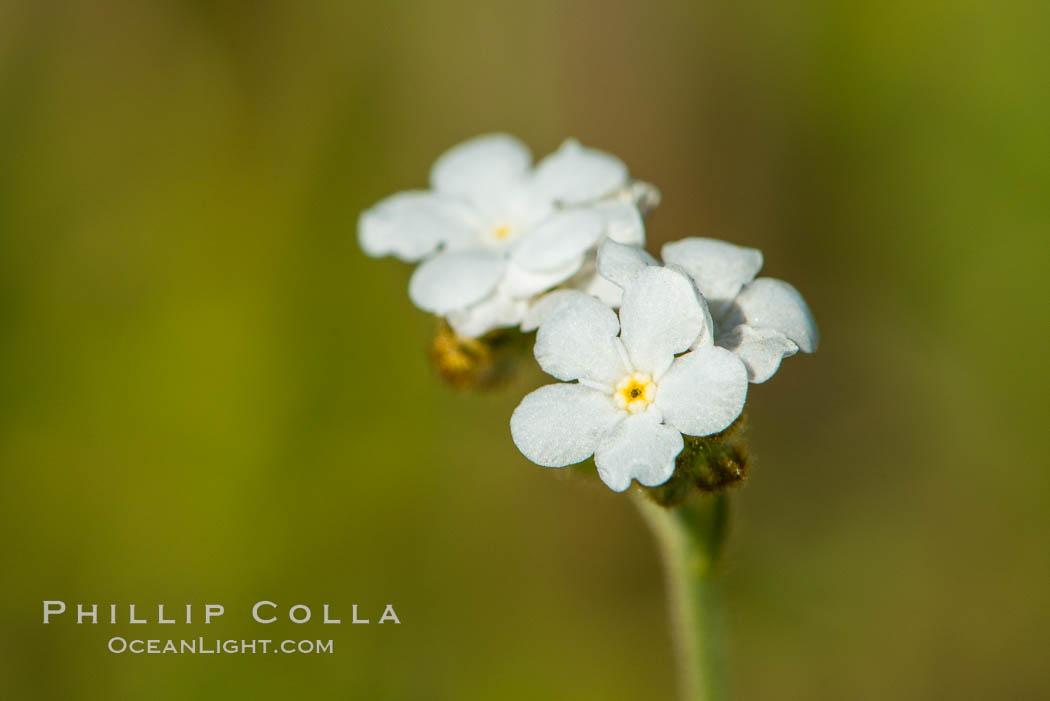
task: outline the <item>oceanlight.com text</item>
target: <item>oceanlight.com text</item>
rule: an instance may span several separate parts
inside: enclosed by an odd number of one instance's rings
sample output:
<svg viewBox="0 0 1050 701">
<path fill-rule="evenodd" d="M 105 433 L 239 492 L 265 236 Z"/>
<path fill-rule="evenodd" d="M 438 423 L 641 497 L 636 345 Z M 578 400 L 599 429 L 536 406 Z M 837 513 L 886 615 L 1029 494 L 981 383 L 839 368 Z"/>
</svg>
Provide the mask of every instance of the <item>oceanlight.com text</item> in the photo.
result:
<svg viewBox="0 0 1050 701">
<path fill-rule="evenodd" d="M 116 654 L 273 654 L 334 654 L 334 640 L 287 640 L 277 641 L 269 639 L 241 640 L 232 639 L 228 640 L 199 638 L 185 639 L 129 639 L 117 636 L 109 639 L 106 646 L 109 652 Z"/>
</svg>

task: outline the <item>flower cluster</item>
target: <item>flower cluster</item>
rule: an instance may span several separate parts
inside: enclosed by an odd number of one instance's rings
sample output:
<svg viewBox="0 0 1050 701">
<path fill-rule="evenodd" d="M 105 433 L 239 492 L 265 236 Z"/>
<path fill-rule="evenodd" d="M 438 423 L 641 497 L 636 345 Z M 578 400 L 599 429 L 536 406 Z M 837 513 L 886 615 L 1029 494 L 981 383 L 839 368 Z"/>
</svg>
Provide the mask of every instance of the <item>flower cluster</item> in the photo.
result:
<svg viewBox="0 0 1050 701">
<path fill-rule="evenodd" d="M 593 456 L 600 478 L 613 490 L 624 491 L 633 479 L 646 486 L 661 485 L 671 477 L 686 437 L 704 437 L 729 429 L 743 411 L 749 382 L 762 383 L 774 374 L 782 358 L 801 350 L 812 353 L 817 343 L 816 327 L 802 297 L 790 284 L 770 278 L 754 279 L 762 263 L 761 252 L 710 239 L 690 238 L 664 246 L 665 267 L 639 248 L 608 241 L 598 250 L 598 273 L 624 290 L 619 314 L 583 292 L 564 292 L 555 299 L 539 326 L 534 357 L 548 374 L 573 384 L 551 384 L 527 395 L 510 419 L 513 439 L 524 455 L 541 466 L 563 467 Z"/>
<path fill-rule="evenodd" d="M 407 262 L 421 262 L 411 277 L 408 296 L 420 308 L 446 318 L 451 327 L 462 336 L 479 337 L 494 329 L 519 326 L 539 294 L 566 283 L 617 304 L 619 290 L 595 273 L 594 258 L 599 242 L 608 239 L 631 245 L 644 245 L 645 236 L 640 209 L 658 197 L 654 190 L 630 181 L 626 166 L 616 157 L 569 140 L 533 167 L 529 148 L 511 136 L 497 134 L 477 137 L 450 149 L 438 158 L 430 172 L 430 190 L 395 193 L 361 214 L 357 228 L 362 250 L 372 256 L 393 255 Z"/>
<path fill-rule="evenodd" d="M 564 467 L 592 458 L 602 481 L 614 491 L 625 491 L 633 480 L 646 487 L 675 484 L 704 489 L 721 488 L 727 479 L 704 476 L 719 459 L 741 475 L 740 454 L 727 437 L 743 412 L 749 383 L 762 383 L 774 375 L 784 357 L 816 349 L 819 335 L 800 292 L 784 281 L 757 276 L 764 260 L 760 251 L 712 239 L 690 238 L 664 245 L 661 262 L 645 252 L 642 217 L 659 199 L 654 187 L 629 179 L 626 166 L 616 157 L 568 141 L 533 167 L 528 149 L 511 136 L 489 135 L 467 141 L 441 155 L 430 172 L 431 190 L 394 194 L 363 213 L 358 224 L 361 245 L 370 256 L 389 255 L 419 263 L 409 283 L 409 296 L 418 307 L 444 317 L 453 333 L 442 337 L 443 345 L 455 344 L 456 358 L 480 356 L 490 351 L 480 338 L 496 329 L 537 330 L 533 352 L 541 368 L 560 382 L 543 386 L 524 397 L 510 419 L 512 440 L 526 457 L 541 466 Z"/>
</svg>

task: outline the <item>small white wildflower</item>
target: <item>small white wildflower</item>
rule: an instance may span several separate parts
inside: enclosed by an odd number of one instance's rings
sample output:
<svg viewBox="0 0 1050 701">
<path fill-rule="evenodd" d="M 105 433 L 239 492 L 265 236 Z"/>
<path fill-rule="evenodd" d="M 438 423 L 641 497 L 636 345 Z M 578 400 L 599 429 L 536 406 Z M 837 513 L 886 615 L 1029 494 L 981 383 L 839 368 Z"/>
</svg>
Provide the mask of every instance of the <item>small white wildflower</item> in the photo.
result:
<svg viewBox="0 0 1050 701">
<path fill-rule="evenodd" d="M 497 134 L 478 137 L 453 147 L 438 158 L 430 172 L 431 190 L 397 193 L 361 214 L 358 230 L 361 247 L 371 256 L 393 255 L 408 262 L 422 261 L 410 278 L 409 296 L 418 307 L 445 317 L 458 334 L 477 337 L 493 329 L 519 325 L 536 296 L 573 278 L 575 286 L 603 288 L 605 295 L 619 296 L 595 271 L 596 245 L 606 237 L 628 244 L 643 244 L 645 235 L 640 214 L 632 197 L 645 198 L 647 206 L 659 198 L 647 189 L 628 189 L 628 169 L 617 157 L 568 141 L 532 168 L 529 148 L 511 136 Z"/>
<path fill-rule="evenodd" d="M 747 366 L 749 381 L 763 383 L 775 374 L 782 359 L 800 351 L 814 353 L 818 344 L 818 331 L 809 309 L 800 293 L 788 283 L 772 278 L 755 278 L 763 263 L 761 251 L 707 238 L 689 238 L 663 245 L 662 256 L 666 264 L 682 270 L 690 276 L 707 302 L 712 318 L 716 345 L 731 350 Z M 598 256 L 598 267 L 601 274 L 621 286 L 629 285 L 635 274 L 648 265 L 660 264 L 641 249 L 610 243 L 602 246 Z"/>
<path fill-rule="evenodd" d="M 726 429 L 739 416 L 745 403 L 748 381 L 744 364 L 732 353 L 711 343 L 710 316 L 692 281 L 684 274 L 668 268 L 637 269 L 625 287 L 619 315 L 599 299 L 578 291 L 562 291 L 539 328 L 533 353 L 544 371 L 565 382 L 548 385 L 526 395 L 511 417 L 511 433 L 516 446 L 533 462 L 547 467 L 561 467 L 580 462 L 593 455 L 601 479 L 614 491 L 625 491 L 633 478 L 645 486 L 658 486 L 670 478 L 684 443 L 683 436 L 706 436 Z"/>
</svg>

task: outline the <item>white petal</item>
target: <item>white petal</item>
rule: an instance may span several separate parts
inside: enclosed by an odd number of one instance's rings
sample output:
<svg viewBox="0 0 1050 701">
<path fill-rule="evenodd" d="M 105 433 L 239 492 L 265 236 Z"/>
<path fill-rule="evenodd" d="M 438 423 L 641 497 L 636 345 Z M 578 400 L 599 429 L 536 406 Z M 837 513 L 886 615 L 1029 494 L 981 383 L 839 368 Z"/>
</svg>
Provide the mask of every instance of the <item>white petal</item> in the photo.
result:
<svg viewBox="0 0 1050 701">
<path fill-rule="evenodd" d="M 475 214 L 461 201 L 429 192 L 419 191 L 406 191 L 386 198 L 361 214 L 358 221 L 358 235 L 360 244 L 365 253 L 374 257 L 393 255 L 404 261 L 416 261 L 431 253 L 440 245 L 460 246 L 476 239 L 481 223 Z"/>
<path fill-rule="evenodd" d="M 808 307 L 801 295 L 792 285 L 780 280 L 769 278 L 759 278 L 745 287 L 735 301 L 728 323 L 731 327 L 738 322 L 746 323 L 753 328 L 767 328 L 779 331 L 797 344 L 802 351 L 809 353 L 816 350 L 819 338 L 815 323 Z"/>
<path fill-rule="evenodd" d="M 523 235 L 522 239 L 516 243 L 511 253 L 511 259 L 517 265 L 527 270 L 546 271 L 557 269 L 578 258 L 602 237 L 605 222 L 601 215 L 590 209 L 568 209 L 554 214 Z"/>
<path fill-rule="evenodd" d="M 479 201 L 494 193 L 499 193 L 519 182 L 526 176 L 531 162 L 530 150 L 518 139 L 505 134 L 490 134 L 476 137 L 455 146 L 443 153 L 433 165 L 430 174 L 431 187 L 438 192 Z"/>
<path fill-rule="evenodd" d="M 659 262 L 640 247 L 620 243 L 606 239 L 598 249 L 597 260 L 597 267 L 600 274 L 607 279 L 622 288 L 626 288 L 636 275 L 649 266 L 660 266 Z"/>
<path fill-rule="evenodd" d="M 636 369 L 651 374 L 657 379 L 670 366 L 674 355 L 686 350 L 699 338 L 705 327 L 705 313 L 704 304 L 690 279 L 680 272 L 667 268 L 650 266 L 638 273 L 625 290 L 620 310 L 621 338 Z"/>
<path fill-rule="evenodd" d="M 618 419 L 618 413 L 608 395 L 578 384 L 559 383 L 541 387 L 525 397 L 514 411 L 510 420 L 511 433 L 514 443 L 528 459 L 542 466 L 561 467 L 577 463 L 592 455 L 602 437 Z"/>
<path fill-rule="evenodd" d="M 614 491 L 621 492 L 627 489 L 632 478 L 647 486 L 656 486 L 668 480 L 674 472 L 676 458 L 683 448 L 684 443 L 681 432 L 659 422 L 654 412 L 646 412 L 629 416 L 613 428 L 598 446 L 595 455 L 595 463 L 601 480 Z"/>
<path fill-rule="evenodd" d="M 477 338 L 495 329 L 513 327 L 519 325 L 529 307 L 527 301 L 511 299 L 497 292 L 477 303 L 463 310 L 447 314 L 447 322 L 458 335 Z"/>
<path fill-rule="evenodd" d="M 627 182 L 627 168 L 621 160 L 607 153 L 583 147 L 577 141 L 569 139 L 557 151 L 544 158 L 536 167 L 533 184 L 541 192 L 553 200 L 567 204 L 579 204 L 599 199 L 612 193 Z"/>
<path fill-rule="evenodd" d="M 588 278 L 581 278 L 581 286 L 578 288 L 586 293 L 596 297 L 607 305 L 615 309 L 619 307 L 622 301 L 623 289 L 602 276 L 594 269 Z"/>
<path fill-rule="evenodd" d="M 526 332 L 536 330 L 554 311 L 560 304 L 579 292 L 577 290 L 559 289 L 546 294 L 540 297 L 530 306 L 521 323 L 521 331 Z"/>
<path fill-rule="evenodd" d="M 774 375 L 779 367 L 782 358 L 791 356 L 799 350 L 798 346 L 780 331 L 763 328 L 758 329 L 742 324 L 718 339 L 718 345 L 732 351 L 747 367 L 749 381 L 753 383 L 762 383 Z"/>
<path fill-rule="evenodd" d="M 547 271 L 532 271 L 524 269 L 511 262 L 499 287 L 500 292 L 508 296 L 521 299 L 535 296 L 558 285 L 572 277 L 580 268 L 585 258 L 581 255 L 558 268 Z"/>
<path fill-rule="evenodd" d="M 597 203 L 593 208 L 606 218 L 606 228 L 605 233 L 608 238 L 619 243 L 640 246 L 645 244 L 645 230 L 643 221 L 638 208 L 629 202 L 614 200 Z"/>
<path fill-rule="evenodd" d="M 712 316 L 710 309 L 705 300 L 702 305 L 704 313 L 704 326 L 700 335 L 692 345 L 692 349 L 715 346 L 715 336 L 717 329 Z"/>
<path fill-rule="evenodd" d="M 480 301 L 493 291 L 501 278 L 507 262 L 501 254 L 482 250 L 445 251 L 424 262 L 416 268 L 409 282 L 409 296 L 416 305 L 425 310 L 441 315 L 460 310 Z"/>
<path fill-rule="evenodd" d="M 495 230 L 505 227 L 510 234 L 506 242 L 512 241 L 542 222 L 554 212 L 554 204 L 534 191 L 527 182 L 518 182 L 485 192 L 482 196 L 471 200 L 471 204 L 479 213 L 485 223 L 482 237 L 493 243 L 498 243 L 499 239 L 495 238 Z"/>
<path fill-rule="evenodd" d="M 619 307 L 622 296 L 622 289 L 604 278 L 598 274 L 596 262 L 597 254 L 596 250 L 587 253 L 583 264 L 578 272 L 564 284 L 565 288 L 577 290 L 584 292 L 599 299 L 614 309 Z"/>
<path fill-rule="evenodd" d="M 655 405 L 663 412 L 664 420 L 684 434 L 696 436 L 705 436 L 724 430 L 741 414 L 746 398 L 748 382 L 746 369 L 740 359 L 722 347 L 697 348 L 678 358 L 658 384 Z"/>
<path fill-rule="evenodd" d="M 535 358 L 546 373 L 563 380 L 582 379 L 612 387 L 628 372 L 621 359 L 616 337 L 619 330 L 619 324 L 616 314 L 602 302 L 581 292 L 576 292 L 562 301 L 539 327 L 534 348 Z"/>
<path fill-rule="evenodd" d="M 691 276 L 710 306 L 712 315 L 717 319 L 721 318 L 744 285 L 754 279 L 764 262 L 760 250 L 738 246 L 722 241 L 705 238 L 688 238 L 663 245 L 661 254 L 665 264 L 674 265 L 683 269 Z"/>
</svg>

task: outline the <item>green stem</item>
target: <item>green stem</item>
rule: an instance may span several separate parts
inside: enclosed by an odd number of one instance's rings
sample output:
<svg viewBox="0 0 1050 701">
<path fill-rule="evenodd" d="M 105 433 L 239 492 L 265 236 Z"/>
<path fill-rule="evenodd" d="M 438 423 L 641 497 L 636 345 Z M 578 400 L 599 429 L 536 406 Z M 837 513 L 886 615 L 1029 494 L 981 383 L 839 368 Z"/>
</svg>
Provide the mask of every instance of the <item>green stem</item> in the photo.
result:
<svg viewBox="0 0 1050 701">
<path fill-rule="evenodd" d="M 718 593 L 714 579 L 716 563 L 726 536 L 728 520 L 728 497 L 723 493 L 696 497 L 677 507 L 667 508 L 657 505 L 640 491 L 634 494 L 637 506 L 650 527 L 659 545 L 665 570 L 672 636 L 677 657 L 680 697 L 684 701 L 723 701 L 727 696 L 724 675 L 724 656 L 722 644 Z"/>
</svg>

